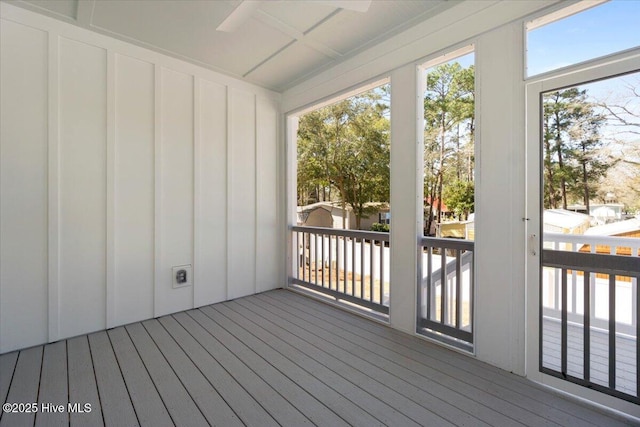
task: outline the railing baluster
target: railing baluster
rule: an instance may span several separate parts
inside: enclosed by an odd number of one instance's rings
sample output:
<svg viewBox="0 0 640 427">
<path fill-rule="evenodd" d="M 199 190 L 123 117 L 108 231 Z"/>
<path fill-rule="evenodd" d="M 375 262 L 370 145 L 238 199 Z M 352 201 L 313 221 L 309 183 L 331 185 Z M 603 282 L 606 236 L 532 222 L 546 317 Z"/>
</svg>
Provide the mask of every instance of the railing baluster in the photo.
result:
<svg viewBox="0 0 640 427">
<path fill-rule="evenodd" d="M 461 287 L 461 276 L 462 278 L 461 269 L 461 251 L 458 249 L 456 249 L 456 302 L 455 328 L 460 329 L 461 319 L 462 304 Z"/>
<path fill-rule="evenodd" d="M 318 239 L 319 235 L 318 233 L 314 233 L 314 245 L 315 249 L 314 258 L 314 270 L 315 284 L 318 285 L 318 259 L 319 261 L 318 252 L 319 244 Z"/>
<path fill-rule="evenodd" d="M 469 320 L 470 330 L 472 334 L 473 339 L 474 327 L 474 321 L 473 323 L 474 315 L 474 292 L 475 284 L 474 277 L 475 273 L 474 271 L 475 261 L 475 257 L 473 249 L 471 252 L 471 258 L 469 270 L 470 284 L 469 282 L 470 293 L 469 316 Z"/>
<path fill-rule="evenodd" d="M 294 276 L 296 279 L 300 279 L 300 234 L 299 232 L 295 232 L 291 234 L 296 237 L 295 238 L 295 269 Z"/>
<path fill-rule="evenodd" d="M 590 333 L 591 329 L 590 323 L 591 317 L 591 301 L 590 291 L 591 273 L 587 271 L 584 271 L 584 281 L 583 285 L 584 291 L 584 298 L 583 305 L 584 317 L 583 322 L 584 326 L 583 335 L 584 348 L 583 361 L 583 377 L 585 381 L 590 381 L 590 369 L 591 337 Z"/>
<path fill-rule="evenodd" d="M 340 242 L 340 236 L 336 236 L 336 289 L 339 293 L 340 291 L 340 265 L 341 261 Z"/>
<path fill-rule="evenodd" d="M 563 268 L 561 271 L 562 276 L 561 293 L 561 304 L 562 308 L 561 317 L 561 372 L 564 377 L 568 376 L 567 375 L 567 347 L 568 343 L 567 330 L 567 286 L 568 288 L 567 279 L 568 270 Z"/>
<path fill-rule="evenodd" d="M 333 279 L 331 276 L 333 264 L 333 259 L 332 254 L 333 256 L 333 251 L 331 250 L 333 247 L 333 236 L 330 235 L 329 238 L 329 289 L 333 289 L 332 284 Z"/>
<path fill-rule="evenodd" d="M 446 296 L 447 292 L 446 273 L 446 250 L 444 247 L 440 247 L 441 271 L 440 269 L 441 276 L 440 285 L 441 289 L 440 296 L 440 323 L 445 325 L 446 313 Z"/>
<path fill-rule="evenodd" d="M 360 298 L 364 299 L 364 284 L 365 270 L 364 266 L 365 254 L 364 256 L 365 240 L 363 236 L 360 240 L 360 264 L 361 268 L 360 281 Z"/>
<path fill-rule="evenodd" d="M 381 239 L 380 242 L 380 289 L 378 289 L 378 293 L 379 293 L 378 297 L 380 300 L 380 304 L 383 304 L 384 298 L 383 299 L 384 291 L 384 243 Z"/>
<path fill-rule="evenodd" d="M 427 250 L 427 312 L 427 320 L 434 320 L 433 316 L 435 311 L 435 292 L 432 288 L 432 247 L 428 245 Z"/>
<path fill-rule="evenodd" d="M 370 263 L 369 270 L 370 274 L 369 293 L 369 301 L 373 301 L 374 285 L 374 273 L 373 275 L 374 267 L 374 257 L 373 246 L 373 242 L 372 238 L 369 242 L 369 247 Z"/>
<path fill-rule="evenodd" d="M 325 285 L 325 236 L 323 233 L 321 236 L 322 239 L 321 244 L 322 253 L 321 260 L 322 264 L 321 266 L 322 272 L 321 276 L 322 280 L 322 286 L 324 289 Z"/>
<path fill-rule="evenodd" d="M 343 259 L 344 263 L 343 270 L 343 293 L 347 294 L 348 274 L 347 276 L 348 268 L 348 261 L 347 240 L 348 239 L 345 235 L 343 238 Z"/>
<path fill-rule="evenodd" d="M 615 299 L 616 295 L 616 285 L 615 280 L 616 278 L 615 274 L 610 274 L 609 277 L 609 387 L 614 391 L 616 387 L 616 303 Z"/>
<path fill-rule="evenodd" d="M 307 234 L 303 232 L 302 235 L 302 250 L 303 254 L 302 259 L 302 267 L 301 265 L 302 271 L 302 280 L 306 282 L 306 243 L 305 234 Z"/>
<path fill-rule="evenodd" d="M 352 268 L 351 295 L 355 297 L 356 291 L 355 292 L 356 285 L 355 287 L 356 280 L 355 282 L 356 272 L 356 238 L 354 237 L 351 241 L 351 254 Z"/>
</svg>

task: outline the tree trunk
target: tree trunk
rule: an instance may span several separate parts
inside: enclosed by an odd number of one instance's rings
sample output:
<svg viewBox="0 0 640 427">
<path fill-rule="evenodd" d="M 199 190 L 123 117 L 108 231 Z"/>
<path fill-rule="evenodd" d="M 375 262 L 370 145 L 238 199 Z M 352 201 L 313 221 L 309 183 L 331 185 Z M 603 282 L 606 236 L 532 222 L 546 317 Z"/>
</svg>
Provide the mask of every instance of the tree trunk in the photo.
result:
<svg viewBox="0 0 640 427">
<path fill-rule="evenodd" d="M 590 197 L 588 185 L 588 177 L 586 165 L 586 162 L 582 161 L 582 176 L 584 196 L 584 202 L 586 209 L 587 214 L 591 213 L 590 212 L 590 205 L 589 201 Z"/>
<path fill-rule="evenodd" d="M 558 112 L 556 112 L 556 150 L 558 157 L 558 166 L 561 173 L 560 178 L 560 188 L 561 192 L 562 204 L 563 209 L 567 210 L 566 180 L 563 173 L 564 171 L 564 162 L 562 150 L 562 144 L 560 127 L 560 123 L 561 119 Z"/>
</svg>

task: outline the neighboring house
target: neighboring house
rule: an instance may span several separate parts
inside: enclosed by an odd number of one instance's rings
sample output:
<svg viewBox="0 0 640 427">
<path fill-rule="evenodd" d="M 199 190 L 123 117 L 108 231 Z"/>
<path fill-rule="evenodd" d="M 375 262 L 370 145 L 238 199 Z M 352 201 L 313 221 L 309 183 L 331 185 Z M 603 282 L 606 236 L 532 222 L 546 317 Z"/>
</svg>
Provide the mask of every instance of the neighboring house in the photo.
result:
<svg viewBox="0 0 640 427">
<path fill-rule="evenodd" d="M 563 209 L 548 209 L 544 211 L 543 220 L 544 224 L 543 229 L 544 232 L 571 234 L 584 234 L 586 230 L 590 227 L 590 218 L 588 215 Z"/>
<path fill-rule="evenodd" d="M 628 220 L 611 223 L 590 228 L 584 232 L 585 235 L 596 236 L 622 237 L 625 238 L 640 238 L 640 217 L 636 217 Z M 615 255 L 631 255 L 631 248 L 627 246 L 617 246 L 615 249 Z M 605 254 L 611 254 L 611 250 L 610 245 L 604 245 L 596 244 L 596 253 Z M 590 245 L 585 245 L 579 250 L 582 252 L 590 252 L 591 250 Z"/>
<path fill-rule="evenodd" d="M 299 226 L 308 226 L 332 228 L 343 228 L 343 217 L 344 217 L 346 229 L 355 229 L 356 218 L 352 208 L 346 204 L 346 218 L 341 202 L 318 202 L 310 205 L 297 207 L 297 221 Z M 360 230 L 370 230 L 373 223 L 384 221 L 389 221 L 389 203 L 371 202 L 364 205 L 368 207 L 377 207 L 376 212 L 372 213 L 367 217 L 361 217 Z"/>
<path fill-rule="evenodd" d="M 589 206 L 588 215 L 592 217 L 593 225 L 601 225 L 621 220 L 624 207 L 624 205 L 619 203 L 594 203 Z M 569 205 L 566 210 L 587 214 L 586 206 L 582 205 Z"/>
<path fill-rule="evenodd" d="M 475 236 L 474 214 L 472 213 L 467 221 L 449 221 L 436 224 L 436 237 L 447 238 L 456 238 L 470 240 L 474 240 Z"/>
</svg>

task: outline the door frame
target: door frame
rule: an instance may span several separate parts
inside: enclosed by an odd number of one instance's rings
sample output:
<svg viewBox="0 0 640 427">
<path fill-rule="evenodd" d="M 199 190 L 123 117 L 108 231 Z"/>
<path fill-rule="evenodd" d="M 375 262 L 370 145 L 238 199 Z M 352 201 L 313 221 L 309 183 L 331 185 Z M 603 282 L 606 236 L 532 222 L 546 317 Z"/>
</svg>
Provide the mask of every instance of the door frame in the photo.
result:
<svg viewBox="0 0 640 427">
<path fill-rule="evenodd" d="M 527 246 L 525 263 L 526 297 L 526 375 L 529 379 L 588 400 L 640 417 L 640 407 L 632 403 L 541 373 L 539 369 L 540 353 L 539 339 L 540 335 L 540 281 L 542 238 L 542 196 L 540 192 L 542 180 L 541 161 L 542 157 L 541 140 L 542 123 L 541 118 L 542 112 L 541 97 L 542 93 L 611 78 L 640 70 L 640 47 L 565 69 L 535 77 L 526 81 L 526 145 L 525 154 L 526 164 L 525 219 L 526 241 Z"/>
</svg>

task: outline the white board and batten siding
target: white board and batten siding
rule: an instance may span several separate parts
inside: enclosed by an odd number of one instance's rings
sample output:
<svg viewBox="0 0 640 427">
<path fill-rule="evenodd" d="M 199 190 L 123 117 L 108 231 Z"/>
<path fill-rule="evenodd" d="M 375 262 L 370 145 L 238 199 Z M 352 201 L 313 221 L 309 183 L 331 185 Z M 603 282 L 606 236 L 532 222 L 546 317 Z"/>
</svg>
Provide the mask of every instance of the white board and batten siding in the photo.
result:
<svg viewBox="0 0 640 427">
<path fill-rule="evenodd" d="M 1 3 L 0 120 L 0 353 L 112 327 L 283 286 L 284 282 L 284 238 L 278 231 L 281 193 L 278 189 L 281 151 L 278 135 L 279 95 L 221 74 Z M 192 265 L 193 287 L 172 288 L 172 266 Z"/>
</svg>

